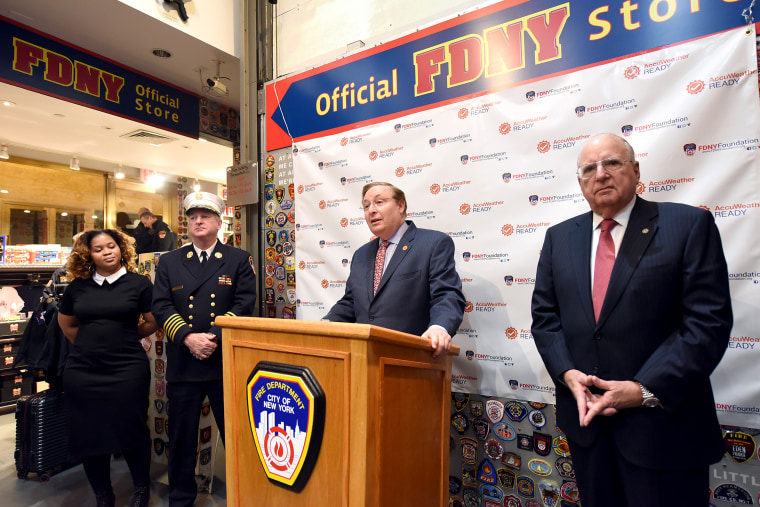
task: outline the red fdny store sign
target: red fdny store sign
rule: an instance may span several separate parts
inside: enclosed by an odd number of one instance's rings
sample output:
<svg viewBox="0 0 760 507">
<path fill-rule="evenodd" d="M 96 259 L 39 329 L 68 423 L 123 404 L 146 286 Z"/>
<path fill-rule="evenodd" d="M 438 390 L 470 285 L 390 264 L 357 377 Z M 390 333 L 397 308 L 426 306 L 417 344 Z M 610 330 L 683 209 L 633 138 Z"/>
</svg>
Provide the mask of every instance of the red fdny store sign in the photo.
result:
<svg viewBox="0 0 760 507">
<path fill-rule="evenodd" d="M 271 151 L 298 141 L 329 135 L 540 80 L 623 58 L 636 53 L 652 51 L 660 47 L 734 28 L 743 22 L 735 1 L 659 0 L 647 3 L 613 2 L 606 0 L 563 1 L 551 0 L 506 0 L 460 16 L 330 64 L 268 84 L 266 88 L 267 133 L 266 150 Z"/>
<path fill-rule="evenodd" d="M 138 72 L 23 26 L 0 16 L 0 81 L 101 111 L 197 139 L 199 132 L 199 96 L 151 78 Z"/>
</svg>

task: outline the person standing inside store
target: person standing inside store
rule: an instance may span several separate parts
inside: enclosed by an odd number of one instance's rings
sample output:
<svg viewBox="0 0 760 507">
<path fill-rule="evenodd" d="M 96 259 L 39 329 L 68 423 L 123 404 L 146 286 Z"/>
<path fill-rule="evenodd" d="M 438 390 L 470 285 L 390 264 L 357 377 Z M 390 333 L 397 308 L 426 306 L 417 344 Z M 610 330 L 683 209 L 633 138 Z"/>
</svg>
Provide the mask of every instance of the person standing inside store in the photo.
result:
<svg viewBox="0 0 760 507">
<path fill-rule="evenodd" d="M 184 199 L 184 207 L 188 220 L 191 243 L 161 256 L 157 265 L 153 303 L 153 312 L 169 340 L 167 347 L 167 391 L 171 414 L 169 424 L 169 498 L 171 506 L 192 506 L 197 493 L 195 471 L 200 413 L 204 398 L 208 396 L 219 431 L 224 442 L 224 408 L 223 401 L 221 331 L 214 323 L 215 316 L 252 316 L 255 310 L 256 282 L 252 257 L 247 251 L 225 245 L 217 239 L 222 225 L 221 216 L 225 206 L 222 198 L 207 192 L 193 192 Z"/>
<path fill-rule="evenodd" d="M 114 506 L 115 500 L 110 478 L 110 458 L 112 453 L 122 453 L 131 472 L 135 490 L 130 506 L 147 506 L 150 498 L 149 482 L 151 443 L 147 421 L 149 404 L 150 378 L 149 360 L 139 339 L 151 335 L 158 327 L 151 311 L 152 285 L 149 279 L 136 273 L 134 250 L 128 237 L 119 230 L 90 230 L 76 238 L 67 265 L 70 283 L 63 295 L 58 316 L 59 327 L 72 344 L 63 374 L 63 386 L 70 432 L 70 450 L 73 458 L 81 458 L 87 478 L 95 494 L 98 507 Z"/>
<path fill-rule="evenodd" d="M 141 208 L 138 213 L 141 227 L 139 226 L 135 230 L 136 250 L 138 255 L 143 253 L 158 252 L 167 252 L 175 249 L 177 237 L 168 225 L 157 217 L 148 208 Z"/>
<path fill-rule="evenodd" d="M 532 300 L 532 335 L 548 371 L 556 385 L 557 423 L 567 436 L 583 506 L 686 507 L 708 506 L 709 465 L 720 460 L 725 451 L 709 376 L 724 355 L 733 321 L 726 264 L 718 230 L 709 211 L 681 204 L 649 202 L 635 195 L 640 173 L 633 149 L 624 138 L 611 134 L 593 135 L 583 148 L 578 159 L 577 180 L 592 210 L 548 229 L 540 256 Z M 684 442 L 673 455 L 675 442 Z"/>
<path fill-rule="evenodd" d="M 325 316 L 323 320 L 372 324 L 420 336 L 430 339 L 434 358 L 450 349 L 452 339 L 463 319 L 465 300 L 461 290 L 461 280 L 455 269 L 453 240 L 446 234 L 436 231 L 417 228 L 412 221 L 406 221 L 407 202 L 403 191 L 389 183 L 375 182 L 365 185 L 362 191 L 363 206 L 366 223 L 377 238 L 362 246 L 354 253 L 344 295 Z"/>
</svg>

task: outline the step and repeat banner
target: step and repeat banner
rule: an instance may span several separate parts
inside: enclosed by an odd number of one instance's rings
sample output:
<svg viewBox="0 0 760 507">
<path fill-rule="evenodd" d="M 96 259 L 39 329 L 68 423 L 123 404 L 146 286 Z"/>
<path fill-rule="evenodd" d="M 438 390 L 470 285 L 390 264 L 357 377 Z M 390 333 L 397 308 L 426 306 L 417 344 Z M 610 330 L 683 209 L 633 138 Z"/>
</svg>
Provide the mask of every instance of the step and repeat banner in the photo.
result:
<svg viewBox="0 0 760 507">
<path fill-rule="evenodd" d="M 760 243 L 755 238 L 760 226 L 760 125 L 755 27 L 746 23 L 736 2 L 681 2 L 661 0 L 644 5 L 613 6 L 600 2 L 501 2 L 323 67 L 267 85 L 267 150 L 290 146 L 297 213 L 295 225 L 296 318 L 318 321 L 343 294 L 353 253 L 372 237 L 362 215 L 361 188 L 370 181 L 388 181 L 406 191 L 410 219 L 419 227 L 441 230 L 452 237 L 467 304 L 463 323 L 453 341 L 462 351 L 454 360 L 452 391 L 464 406 L 452 409 L 452 434 L 479 439 L 470 422 L 477 417 L 462 398 L 514 400 L 527 411 L 521 417 L 532 448 L 536 447 L 529 429 L 539 427 L 524 415 L 554 403 L 554 388 L 531 338 L 530 300 L 545 229 L 589 209 L 576 179 L 576 160 L 585 141 L 595 133 L 610 132 L 625 136 L 635 150 L 642 174 L 637 193 L 648 200 L 681 202 L 711 210 L 720 230 L 728 263 L 735 322 L 729 347 L 713 378 L 720 423 L 750 438 L 734 437 L 735 462 L 757 459 L 752 430 L 742 433 L 738 427 L 760 428 L 760 381 L 753 372 L 760 357 Z M 460 442 L 468 467 L 458 479 L 479 474 L 471 448 Z M 543 451 L 557 435 L 548 425 L 539 438 Z M 544 487 L 550 496 L 566 478 Z M 544 453 L 533 466 L 540 471 L 546 469 Z M 566 471 L 551 465 L 548 472 L 564 477 Z M 715 477 L 718 486 L 736 479 Z M 537 424 L 554 418 L 542 413 Z"/>
</svg>

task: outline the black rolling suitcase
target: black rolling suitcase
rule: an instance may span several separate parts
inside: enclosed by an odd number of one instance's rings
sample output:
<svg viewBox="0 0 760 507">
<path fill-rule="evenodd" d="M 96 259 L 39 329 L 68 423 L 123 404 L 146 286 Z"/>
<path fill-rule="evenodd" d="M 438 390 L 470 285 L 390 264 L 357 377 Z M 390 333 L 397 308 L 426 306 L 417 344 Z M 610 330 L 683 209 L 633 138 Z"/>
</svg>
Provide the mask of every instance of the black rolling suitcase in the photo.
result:
<svg viewBox="0 0 760 507">
<path fill-rule="evenodd" d="M 36 474 L 40 481 L 46 481 L 54 474 L 72 466 L 68 446 L 68 431 L 64 406 L 63 393 L 57 389 L 50 389 L 18 399 L 16 410 L 16 439 L 15 460 L 18 478 L 26 478 L 29 473 Z"/>
</svg>

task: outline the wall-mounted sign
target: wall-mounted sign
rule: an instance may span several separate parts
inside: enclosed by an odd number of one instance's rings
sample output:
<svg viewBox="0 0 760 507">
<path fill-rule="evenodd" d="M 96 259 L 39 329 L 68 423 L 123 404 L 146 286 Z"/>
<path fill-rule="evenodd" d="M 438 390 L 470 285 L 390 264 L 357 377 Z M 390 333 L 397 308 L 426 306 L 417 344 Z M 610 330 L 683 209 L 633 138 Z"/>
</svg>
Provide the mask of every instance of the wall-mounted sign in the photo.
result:
<svg viewBox="0 0 760 507">
<path fill-rule="evenodd" d="M 167 83 L 155 79 L 117 63 L 4 18 L 0 16 L 0 81 L 162 129 L 195 138 L 199 136 L 199 97 Z"/>
<path fill-rule="evenodd" d="M 247 394 L 249 421 L 259 457 L 265 472 L 271 482 L 294 491 L 302 490 L 309 478 L 318 457 L 323 434 L 326 402 L 324 392 L 309 368 L 299 366 L 269 362 L 259 362 L 250 375 L 247 384 Z"/>
<path fill-rule="evenodd" d="M 235 206 L 257 203 L 259 199 L 258 186 L 258 162 L 234 165 L 227 168 L 227 204 Z"/>
</svg>

